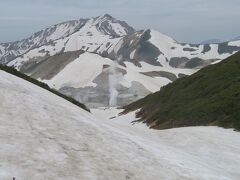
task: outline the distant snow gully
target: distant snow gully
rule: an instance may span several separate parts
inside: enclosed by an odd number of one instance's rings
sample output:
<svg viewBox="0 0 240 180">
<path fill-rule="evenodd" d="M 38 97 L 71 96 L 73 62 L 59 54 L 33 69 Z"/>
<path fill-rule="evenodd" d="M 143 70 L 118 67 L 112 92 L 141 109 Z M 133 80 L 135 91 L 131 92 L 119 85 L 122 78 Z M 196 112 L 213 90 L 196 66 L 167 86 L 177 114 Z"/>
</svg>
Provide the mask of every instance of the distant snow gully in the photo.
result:
<svg viewBox="0 0 240 180">
<path fill-rule="evenodd" d="M 110 64 L 109 71 L 109 107 L 116 107 L 117 105 L 118 92 L 117 88 L 119 83 L 122 79 L 123 78 L 123 74 L 121 72 L 117 71 L 118 62 L 121 60 L 121 57 L 116 60 L 118 61 L 114 61 Z"/>
</svg>

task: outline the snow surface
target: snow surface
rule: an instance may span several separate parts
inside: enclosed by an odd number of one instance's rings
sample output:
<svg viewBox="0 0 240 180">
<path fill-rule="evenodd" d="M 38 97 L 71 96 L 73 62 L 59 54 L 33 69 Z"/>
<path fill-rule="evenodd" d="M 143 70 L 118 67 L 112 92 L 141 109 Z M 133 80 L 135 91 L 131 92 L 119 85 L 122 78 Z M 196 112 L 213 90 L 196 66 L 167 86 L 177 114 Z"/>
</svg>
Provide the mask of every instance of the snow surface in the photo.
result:
<svg viewBox="0 0 240 180">
<path fill-rule="evenodd" d="M 81 55 L 80 56 L 80 57 L 76 59 L 72 62 L 66 66 L 66 67 L 50 80 L 41 80 L 44 82 L 48 84 L 48 85 L 57 89 L 59 89 L 64 86 L 78 88 L 83 87 L 90 87 L 90 86 L 94 87 L 97 85 L 92 81 L 102 72 L 104 63 L 105 64 L 110 64 L 112 61 L 110 59 L 104 58 L 96 54 L 85 53 Z"/>
<path fill-rule="evenodd" d="M 160 50 L 160 52 L 164 53 L 164 55 L 168 58 L 170 58 L 172 55 L 170 51 L 171 51 L 171 47 L 173 47 L 173 45 L 177 43 L 176 41 L 169 37 L 157 31 L 151 29 L 151 37 L 149 41 L 154 45 Z"/>
<path fill-rule="evenodd" d="M 158 177 L 152 179 L 203 179 L 210 180 L 220 179 L 237 180 L 240 176 L 240 153 L 240 133 L 236 132 L 231 129 L 225 129 L 217 127 L 192 127 L 180 128 L 165 130 L 156 130 L 148 129 L 145 124 L 139 123 L 132 123 L 132 121 L 136 120 L 135 115 L 135 111 L 126 115 L 119 116 L 121 109 L 103 109 L 91 109 L 91 111 L 97 118 L 102 119 L 102 121 L 112 127 L 114 127 L 125 136 L 129 137 L 139 148 L 150 153 L 149 159 L 156 160 L 152 165 L 154 165 L 153 169 L 159 172 Z M 161 175 L 166 175 L 165 177 Z"/>
<path fill-rule="evenodd" d="M 176 75 L 177 76 L 179 76 L 177 75 L 181 73 L 183 74 L 190 75 L 196 72 L 198 71 L 195 69 L 190 69 L 178 68 L 174 68 L 170 66 L 163 67 L 161 66 L 156 66 L 149 64 L 145 62 L 140 62 L 141 66 L 142 67 L 135 66 L 133 63 L 129 62 L 123 62 L 126 64 L 127 68 L 133 70 L 133 71 L 142 72 L 160 71 L 164 71 L 172 73 Z"/>
<path fill-rule="evenodd" d="M 130 122 L 135 119 L 133 113 L 111 119 L 118 114 L 121 110 L 112 109 L 106 110 L 102 109 L 92 110 L 93 115 L 81 109 L 53 94 L 30 83 L 1 71 L 0 72 L 0 176 L 0 180 L 8 180 L 15 176 L 17 180 L 43 180 L 47 179 L 62 180 L 96 179 L 101 180 L 123 180 L 127 179 L 142 180 L 177 179 L 208 179 L 216 180 L 239 179 L 240 175 L 240 133 L 230 130 L 214 127 L 196 127 L 182 128 L 160 131 L 149 130 L 145 125 L 139 124 L 131 125 Z"/>
<path fill-rule="evenodd" d="M 54 89 L 59 89 L 63 87 L 72 87 L 76 88 L 85 87 L 94 87 L 97 85 L 93 81 L 100 73 L 104 71 L 103 66 L 107 65 L 111 66 L 112 60 L 108 59 L 109 58 L 104 58 L 96 54 L 90 53 L 82 53 L 79 57 L 69 64 L 64 68 L 50 80 L 46 80 L 38 79 L 41 81 L 45 82 L 51 87 L 56 88 Z M 127 68 L 117 64 L 117 68 L 121 69 L 126 71 L 126 73 L 123 77 L 119 83 L 126 87 L 130 88 L 133 82 L 139 82 L 147 89 L 151 92 L 157 92 L 161 87 L 166 85 L 171 82 L 169 79 L 162 77 L 156 78 L 144 75 L 140 73 L 137 69 L 132 68 Z"/>
<path fill-rule="evenodd" d="M 234 41 L 230 41 L 228 44 L 228 45 L 233 46 L 238 46 L 239 48 L 240 44 L 240 40 L 236 40 Z"/>
<path fill-rule="evenodd" d="M 13 54 L 17 56 L 18 56 L 22 55 L 26 53 L 34 47 L 39 47 L 41 46 L 57 40 L 61 38 L 65 38 L 73 33 L 79 29 L 84 22 L 85 21 L 79 20 L 69 21 L 54 25 L 48 28 L 42 30 L 34 34 L 30 37 L 29 38 L 7 44 L 6 52 L 5 50 L 2 54 L 2 56 L 0 52 L 0 58 L 3 56 L 8 56 L 9 54 Z M 5 45 L 6 47 L 6 44 L 2 44 Z M 13 46 L 13 48 L 10 47 Z"/>
<path fill-rule="evenodd" d="M 195 58 L 199 58 L 205 60 L 221 60 L 225 59 L 233 54 L 237 52 L 238 51 L 236 51 L 232 53 L 225 53 L 221 54 L 218 52 L 219 44 L 210 44 L 210 50 L 206 52 L 203 53 L 204 49 L 204 45 L 193 46 L 189 44 L 183 44 L 179 43 L 170 37 L 167 36 L 157 31 L 151 29 L 151 37 L 149 41 L 159 49 L 163 54 L 164 55 L 161 54 L 158 59 L 158 60 L 164 67 L 169 66 L 168 61 L 167 63 L 166 59 L 170 59 L 174 57 L 179 57 L 177 58 L 185 57 L 189 59 Z M 240 41 L 232 41 L 227 44 L 230 46 L 240 46 Z M 194 49 L 196 51 L 187 51 L 183 49 L 186 48 Z"/>
<path fill-rule="evenodd" d="M 173 82 L 168 79 L 163 77 L 159 77 L 157 80 L 156 78 L 144 75 L 136 71 L 123 67 L 121 67 L 127 71 L 127 72 L 124 76 L 124 78 L 122 78 L 126 81 L 119 82 L 124 86 L 129 87 L 131 87 L 131 83 L 135 81 L 135 82 L 139 82 L 141 84 L 147 89 L 151 92 L 155 92 L 160 90 L 161 87 L 166 85 L 171 82 Z"/>
</svg>

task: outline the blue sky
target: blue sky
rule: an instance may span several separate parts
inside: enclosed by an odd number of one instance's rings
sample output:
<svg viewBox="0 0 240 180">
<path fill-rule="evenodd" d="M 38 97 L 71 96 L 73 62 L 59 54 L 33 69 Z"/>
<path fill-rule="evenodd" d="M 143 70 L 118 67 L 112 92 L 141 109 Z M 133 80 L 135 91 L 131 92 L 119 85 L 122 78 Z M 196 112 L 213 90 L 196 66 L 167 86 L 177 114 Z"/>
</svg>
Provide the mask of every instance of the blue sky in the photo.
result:
<svg viewBox="0 0 240 180">
<path fill-rule="evenodd" d="M 124 20 L 136 29 L 141 29 L 150 28 L 155 29 L 172 37 L 181 42 L 188 42 L 195 43 L 212 38 L 229 39 L 240 36 L 240 23 L 239 19 L 240 15 L 240 0 L 0 0 L 0 42 L 5 42 L 19 40 L 26 37 L 39 30 L 49 26 L 63 21 L 85 17 L 92 17 L 108 13 L 120 20 Z"/>
</svg>

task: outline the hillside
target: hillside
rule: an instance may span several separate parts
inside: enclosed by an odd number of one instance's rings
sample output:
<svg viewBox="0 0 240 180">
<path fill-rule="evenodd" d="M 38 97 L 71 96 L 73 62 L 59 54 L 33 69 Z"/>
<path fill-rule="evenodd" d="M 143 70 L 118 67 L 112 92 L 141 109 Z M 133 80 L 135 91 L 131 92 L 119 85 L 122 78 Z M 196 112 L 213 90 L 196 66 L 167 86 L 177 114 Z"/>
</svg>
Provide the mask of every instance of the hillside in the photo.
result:
<svg viewBox="0 0 240 180">
<path fill-rule="evenodd" d="M 107 114 L 111 117 L 120 111 L 108 113 L 112 110 L 108 110 L 101 112 L 98 110 L 93 111 L 94 116 L 86 111 L 51 93 L 22 79 L 0 70 L 0 160 L 0 180 L 6 180 L 16 178 L 16 180 L 23 180 L 27 179 L 38 180 L 45 179 L 70 180 L 113 180 L 121 180 L 125 179 L 138 180 L 175 179 L 227 179 L 238 180 L 240 175 L 240 134 L 231 130 L 213 127 L 180 128 L 163 131 L 152 131 L 139 124 L 131 126 L 130 122 L 135 118 L 133 113 L 113 119 L 102 119 L 103 114 Z"/>
<path fill-rule="evenodd" d="M 11 74 L 23 79 L 36 85 L 46 90 L 51 92 L 56 95 L 63 98 L 64 99 L 70 102 L 83 109 L 87 111 L 89 111 L 89 109 L 87 109 L 85 105 L 76 100 L 57 91 L 51 88 L 46 84 L 30 77 L 18 71 L 13 68 L 6 66 L 4 66 L 0 64 L 0 70 L 4 71 Z"/>
<path fill-rule="evenodd" d="M 234 128 L 240 131 L 240 52 L 236 53 L 236 54 L 217 64 L 209 66 L 188 77 L 181 78 L 170 84 L 164 87 L 159 91 L 144 98 L 125 107 L 124 113 L 140 109 L 136 114 L 140 121 L 147 123 L 150 127 L 158 129 L 175 128 L 175 127 L 213 125 L 220 126 L 227 128 Z"/>
</svg>

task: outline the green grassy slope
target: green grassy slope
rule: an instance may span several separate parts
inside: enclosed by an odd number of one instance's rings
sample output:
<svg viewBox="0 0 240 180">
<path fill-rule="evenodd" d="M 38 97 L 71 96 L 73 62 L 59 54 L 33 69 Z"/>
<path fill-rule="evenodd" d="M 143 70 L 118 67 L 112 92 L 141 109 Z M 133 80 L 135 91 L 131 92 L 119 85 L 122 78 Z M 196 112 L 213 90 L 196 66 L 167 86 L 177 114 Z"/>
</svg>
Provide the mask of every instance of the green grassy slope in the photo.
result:
<svg viewBox="0 0 240 180">
<path fill-rule="evenodd" d="M 85 110 L 90 112 L 90 110 L 86 108 L 87 107 L 83 104 L 70 97 L 60 93 L 59 92 L 55 90 L 50 88 L 48 85 L 37 80 L 32 78 L 31 77 L 24 74 L 11 67 L 5 66 L 0 64 L 0 70 L 2 70 L 9 73 L 21 78 L 30 82 L 47 90 L 53 93 L 58 96 L 63 98 L 72 103 Z"/>
<path fill-rule="evenodd" d="M 136 116 L 153 128 L 160 129 L 189 126 L 210 125 L 215 125 L 227 128 L 234 128 L 240 131 L 240 52 L 236 53 L 236 54 L 217 64 L 209 66 L 188 77 L 181 78 L 170 84 L 164 87 L 159 91 L 144 98 L 125 107 L 124 113 L 135 110 L 140 109 Z"/>
</svg>

